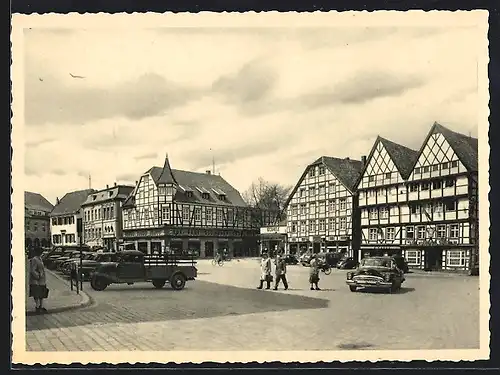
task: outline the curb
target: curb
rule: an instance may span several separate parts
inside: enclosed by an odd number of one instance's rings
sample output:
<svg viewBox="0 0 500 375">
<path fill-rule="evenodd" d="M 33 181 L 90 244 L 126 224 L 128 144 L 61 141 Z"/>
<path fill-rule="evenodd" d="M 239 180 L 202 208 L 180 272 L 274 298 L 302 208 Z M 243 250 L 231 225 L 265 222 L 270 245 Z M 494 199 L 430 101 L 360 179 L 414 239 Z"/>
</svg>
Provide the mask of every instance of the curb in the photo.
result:
<svg viewBox="0 0 500 375">
<path fill-rule="evenodd" d="M 80 289 L 80 295 L 82 296 L 82 300 L 80 303 L 72 305 L 60 307 L 48 310 L 45 314 L 38 314 L 34 311 L 26 311 L 26 316 L 45 315 L 57 313 L 74 310 L 90 306 L 94 304 L 94 301 L 92 297 L 84 291 Z M 49 273 L 56 278 L 62 281 L 66 284 L 68 284 L 68 281 L 59 275 L 54 272 L 50 270 L 46 269 L 46 272 Z"/>
</svg>

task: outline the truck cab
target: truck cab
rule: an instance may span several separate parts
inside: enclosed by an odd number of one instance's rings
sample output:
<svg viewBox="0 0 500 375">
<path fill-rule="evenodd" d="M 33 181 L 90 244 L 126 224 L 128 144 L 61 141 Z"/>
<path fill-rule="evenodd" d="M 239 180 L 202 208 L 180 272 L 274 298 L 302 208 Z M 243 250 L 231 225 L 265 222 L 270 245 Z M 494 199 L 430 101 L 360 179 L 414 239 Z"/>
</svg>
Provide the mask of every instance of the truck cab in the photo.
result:
<svg viewBox="0 0 500 375">
<path fill-rule="evenodd" d="M 170 254 L 146 255 L 140 251 L 134 250 L 125 250 L 117 253 L 116 261 L 104 263 L 100 264 L 91 275 L 91 287 L 95 290 L 100 291 L 105 289 L 109 285 L 115 283 L 125 283 L 130 285 L 137 282 L 151 281 L 155 288 L 162 288 L 168 281 L 174 290 L 179 290 L 183 289 L 187 280 L 195 280 L 197 273 L 194 259 L 180 259 Z"/>
</svg>

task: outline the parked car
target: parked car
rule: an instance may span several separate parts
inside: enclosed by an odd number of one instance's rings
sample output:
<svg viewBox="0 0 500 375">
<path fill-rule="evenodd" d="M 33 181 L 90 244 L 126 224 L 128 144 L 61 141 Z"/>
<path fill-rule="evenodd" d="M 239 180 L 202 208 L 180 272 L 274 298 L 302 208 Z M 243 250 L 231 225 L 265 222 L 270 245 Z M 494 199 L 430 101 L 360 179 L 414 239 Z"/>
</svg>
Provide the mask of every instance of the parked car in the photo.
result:
<svg viewBox="0 0 500 375">
<path fill-rule="evenodd" d="M 402 270 L 404 273 L 408 273 L 409 271 L 409 267 L 407 262 L 404 257 L 403 257 L 399 255 L 395 255 L 391 257 L 395 260 L 395 261 L 398 268 Z"/>
<path fill-rule="evenodd" d="M 304 253 L 299 257 L 299 261 L 301 265 L 305 266 L 309 266 L 309 264 L 312 258 L 312 254 L 307 252 L 308 253 Z"/>
<path fill-rule="evenodd" d="M 57 268 L 57 264 L 56 264 L 58 260 L 65 259 L 63 260 L 69 259 L 70 255 L 72 254 L 72 250 L 68 251 L 63 251 L 62 253 L 58 252 L 58 251 L 51 254 L 47 257 L 44 263 L 45 267 L 49 269 L 53 270 Z"/>
<path fill-rule="evenodd" d="M 358 261 L 352 257 L 347 257 L 343 258 L 338 262 L 336 267 L 339 269 L 353 269 L 357 267 L 358 265 Z"/>
<path fill-rule="evenodd" d="M 331 267 L 336 267 L 336 266 L 342 257 L 342 254 L 337 252 L 322 252 L 317 254 L 319 258 L 321 262 L 328 264 Z"/>
<path fill-rule="evenodd" d="M 81 268 L 79 261 L 76 265 L 79 270 L 81 276 L 83 280 L 89 280 L 91 275 L 97 267 L 105 263 L 116 262 L 118 257 L 118 253 L 112 252 L 104 252 L 100 253 L 95 253 L 87 259 L 82 260 Z"/>
<path fill-rule="evenodd" d="M 85 260 L 90 259 L 96 254 L 92 252 L 82 252 L 82 256 L 79 252 L 75 254 L 74 254 L 71 258 L 63 262 L 60 266 L 60 269 L 64 275 L 71 275 L 71 270 L 75 268 L 77 264 L 80 264 L 80 259 L 81 257 L 82 261 Z"/>
<path fill-rule="evenodd" d="M 392 293 L 400 290 L 402 284 L 405 280 L 404 273 L 397 265 L 393 257 L 383 256 L 385 257 L 370 257 L 362 259 L 358 268 L 353 272 L 347 272 L 347 278 L 346 282 L 352 292 L 356 292 L 360 288 L 366 288 L 385 289 Z"/>
<path fill-rule="evenodd" d="M 53 269 L 60 271 L 60 266 L 66 261 L 78 255 L 80 253 L 76 250 L 72 250 L 65 252 L 62 256 L 53 260 Z"/>
<path fill-rule="evenodd" d="M 115 283 L 125 283 L 130 285 L 137 282 L 151 281 L 155 288 L 160 289 L 168 282 L 174 290 L 179 290 L 183 289 L 187 280 L 194 280 L 197 276 L 197 270 L 194 259 L 190 260 L 184 260 L 177 257 L 166 254 L 158 255 L 146 255 L 140 251 L 130 250 L 117 253 L 117 259 L 115 262 L 103 263 L 95 269 L 91 276 L 90 285 L 94 290 L 99 291 L 106 289 L 108 285 Z"/>
<path fill-rule="evenodd" d="M 297 265 L 299 262 L 298 258 L 293 254 L 286 254 L 284 257 L 285 263 L 288 265 Z"/>
</svg>

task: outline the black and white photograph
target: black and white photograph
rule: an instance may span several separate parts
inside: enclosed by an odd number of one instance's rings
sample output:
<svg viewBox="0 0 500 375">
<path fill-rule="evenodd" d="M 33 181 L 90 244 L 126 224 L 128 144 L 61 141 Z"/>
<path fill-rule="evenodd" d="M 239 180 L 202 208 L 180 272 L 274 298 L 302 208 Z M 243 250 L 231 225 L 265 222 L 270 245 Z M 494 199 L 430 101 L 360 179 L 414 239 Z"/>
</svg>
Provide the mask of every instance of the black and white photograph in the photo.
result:
<svg viewBox="0 0 500 375">
<path fill-rule="evenodd" d="M 12 191 L 13 362 L 18 364 L 160 362 L 288 362 L 408 360 L 472 360 L 489 358 L 489 270 L 488 13 L 484 11 L 430 12 L 391 12 L 135 14 L 80 14 L 14 15 L 12 22 Z"/>
</svg>

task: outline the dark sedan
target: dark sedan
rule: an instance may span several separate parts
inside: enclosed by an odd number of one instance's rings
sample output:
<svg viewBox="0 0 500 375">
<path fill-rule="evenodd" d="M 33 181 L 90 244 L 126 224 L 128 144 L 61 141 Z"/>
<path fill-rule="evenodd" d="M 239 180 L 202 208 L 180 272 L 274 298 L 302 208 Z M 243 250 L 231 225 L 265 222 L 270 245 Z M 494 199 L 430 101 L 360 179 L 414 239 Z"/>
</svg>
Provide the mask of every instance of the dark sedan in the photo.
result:
<svg viewBox="0 0 500 375">
<path fill-rule="evenodd" d="M 348 257 L 340 260 L 337 264 L 337 268 L 340 269 L 353 269 L 357 267 L 358 265 L 358 261 L 352 257 Z"/>
</svg>

